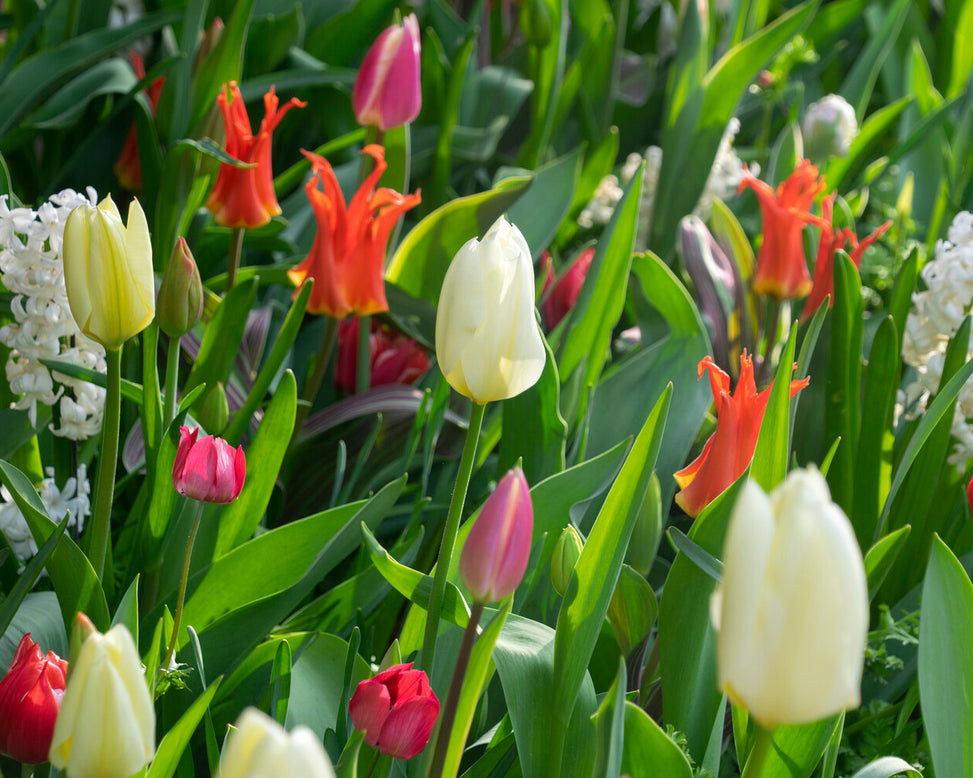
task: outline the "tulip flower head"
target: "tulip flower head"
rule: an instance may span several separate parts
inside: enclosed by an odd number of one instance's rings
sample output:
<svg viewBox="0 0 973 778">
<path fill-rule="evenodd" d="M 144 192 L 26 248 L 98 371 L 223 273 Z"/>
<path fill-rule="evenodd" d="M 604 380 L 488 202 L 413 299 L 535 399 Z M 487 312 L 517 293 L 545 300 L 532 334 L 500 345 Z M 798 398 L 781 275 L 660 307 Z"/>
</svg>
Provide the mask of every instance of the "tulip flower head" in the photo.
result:
<svg viewBox="0 0 973 778">
<path fill-rule="evenodd" d="M 55 723 L 49 758 L 54 766 L 65 771 L 68 778 L 127 778 L 142 769 L 155 753 L 155 713 L 139 655 L 131 634 L 121 623 L 102 635 L 92 628 L 88 622 L 87 635 L 72 663 L 59 714 Z M 79 619 L 88 620 L 79 613 Z"/>
<path fill-rule="evenodd" d="M 825 479 L 813 468 L 793 471 L 769 497 L 752 480 L 745 483 L 731 515 L 723 553 L 724 575 L 710 606 L 718 633 L 716 648 L 719 687 L 736 703 L 745 707 L 763 727 L 808 723 L 858 706 L 868 623 L 868 591 L 862 556 L 851 524 L 840 508 L 831 501 Z"/>
<path fill-rule="evenodd" d="M 349 709 L 354 727 L 364 733 L 366 742 L 384 754 L 401 759 L 409 759 L 421 752 L 428 742 L 439 713 L 440 702 L 432 690 L 425 672 L 412 669 L 412 663 L 396 665 L 360 683 L 350 701 Z"/>
<path fill-rule="evenodd" d="M 157 321 L 160 328 L 171 338 L 178 338 L 185 334 L 201 320 L 204 312 L 204 292 L 197 264 L 184 237 L 179 237 L 171 255 L 162 279 L 157 301 Z"/>
<path fill-rule="evenodd" d="M 116 176 L 123 187 L 131 191 L 139 191 L 142 187 L 142 174 L 138 146 L 137 124 L 133 121 L 121 153 L 115 164 L 114 169 Z M 148 99 L 152 115 L 154 115 L 157 107 L 162 89 L 166 80 L 163 75 L 153 80 L 147 91 L 142 92 Z M 143 58 L 134 51 L 129 54 L 136 77 L 140 80 L 146 77 Z"/>
<path fill-rule="evenodd" d="M 213 215 L 217 223 L 225 227 L 254 229 L 267 224 L 272 217 L 281 213 L 274 188 L 271 157 L 272 133 L 287 112 L 293 107 L 306 107 L 305 102 L 292 97 L 281 109 L 273 87 L 264 96 L 265 114 L 256 137 L 252 134 L 251 125 L 237 82 L 231 81 L 217 99 L 224 120 L 226 136 L 226 154 L 238 160 L 255 166 L 242 168 L 227 164 L 221 164 L 215 183 L 205 206 Z"/>
<path fill-rule="evenodd" d="M 306 726 L 297 726 L 289 733 L 273 719 L 255 708 L 249 707 L 240 714 L 224 745 L 215 778 L 250 778 L 257 776 L 264 778 L 335 778 L 334 769 L 318 737 Z"/>
<path fill-rule="evenodd" d="M 744 351 L 741 357 L 741 369 L 736 389 L 730 393 L 730 376 L 718 367 L 709 356 L 703 357 L 698 366 L 699 378 L 707 370 L 717 411 L 717 426 L 698 457 L 691 464 L 673 474 L 681 490 L 675 497 L 676 503 L 689 515 L 695 517 L 712 501 L 742 475 L 752 460 L 772 385 L 757 393 L 751 357 Z M 809 384 L 809 378 L 791 381 L 790 388 L 791 397 Z"/>
<path fill-rule="evenodd" d="M 753 288 L 758 293 L 774 297 L 779 300 L 803 298 L 810 292 L 812 284 L 808 271 L 803 242 L 803 226 L 808 223 L 824 226 L 823 220 L 809 212 L 815 198 L 825 190 L 824 178 L 819 178 L 817 168 L 807 160 L 801 160 L 794 172 L 774 190 L 770 185 L 757 179 L 746 171 L 738 189 L 738 194 L 748 187 L 754 190 L 758 198 L 763 216 L 763 236 L 757 259 Z"/>
<path fill-rule="evenodd" d="M 22 763 L 35 764 L 47 761 L 56 719 L 64 692 L 67 662 L 50 651 L 45 656 L 27 632 L 20 641 L 9 670 L 0 682 L 0 752 Z"/>
<path fill-rule="evenodd" d="M 370 356 L 370 387 L 388 385 L 411 385 L 429 370 L 430 363 L 425 350 L 414 341 L 383 326 L 372 318 L 369 340 Z M 357 376 L 359 317 L 349 317 L 338 324 L 338 352 L 335 373 L 335 380 L 338 387 L 349 394 L 356 391 Z"/>
<path fill-rule="evenodd" d="M 356 118 L 360 124 L 377 126 L 383 132 L 413 121 L 419 114 L 421 106 L 420 61 L 420 31 L 416 14 L 410 14 L 400 24 L 394 24 L 383 31 L 369 50 L 359 70 L 353 89 L 352 100 Z"/>
<path fill-rule="evenodd" d="M 548 329 L 554 329 L 557 325 L 574 307 L 579 297 L 595 253 L 595 247 L 586 248 L 556 281 L 548 256 L 547 261 L 545 278 L 542 294 L 541 311 Z"/>
<path fill-rule="evenodd" d="M 242 446 L 235 449 L 223 439 L 207 435 L 197 440 L 199 428 L 195 428 L 191 431 L 185 427 L 180 427 L 180 438 L 172 473 L 173 485 L 179 493 L 198 501 L 220 503 L 230 503 L 238 497 L 243 488 L 246 471 L 246 461 Z"/>
<path fill-rule="evenodd" d="M 480 404 L 516 396 L 535 384 L 544 370 L 546 352 L 534 311 L 535 290 L 533 265 L 529 248 L 520 230 L 501 216 L 487 232 L 482 241 L 472 238 L 459 250 L 446 272 L 441 291 L 436 323 L 436 356 L 444 376 L 455 390 Z"/>
<path fill-rule="evenodd" d="M 388 311 L 384 285 L 385 252 L 389 237 L 399 217 L 421 201 L 421 193 L 403 195 L 388 188 L 374 189 L 387 167 L 382 146 L 370 144 L 361 151 L 374 159 L 374 167 L 347 207 L 333 169 L 326 159 L 310 152 L 302 152 L 312 162 L 312 175 L 305 188 L 317 221 L 318 231 L 309 254 L 302 263 L 288 272 L 288 277 L 298 288 L 309 277 L 315 280 L 307 308 L 309 312 L 341 319 L 351 314 L 362 316 Z"/>
<path fill-rule="evenodd" d="M 129 207 L 127 223 L 123 223 L 119 211 L 109 195 L 95 207 L 84 203 L 71 211 L 65 224 L 63 243 L 64 278 L 68 300 L 73 317 L 83 333 L 108 349 L 116 349 L 151 323 L 155 312 L 155 293 L 150 235 L 144 213 L 138 201 L 134 198 Z"/>
</svg>

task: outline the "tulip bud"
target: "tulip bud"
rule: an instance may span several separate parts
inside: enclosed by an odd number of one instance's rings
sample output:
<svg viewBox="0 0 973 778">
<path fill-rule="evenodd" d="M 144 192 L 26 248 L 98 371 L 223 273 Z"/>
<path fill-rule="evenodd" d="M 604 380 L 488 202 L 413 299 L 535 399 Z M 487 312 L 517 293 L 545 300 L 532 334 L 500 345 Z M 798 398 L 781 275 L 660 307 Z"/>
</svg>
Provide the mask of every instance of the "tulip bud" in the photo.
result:
<svg viewBox="0 0 973 778">
<path fill-rule="evenodd" d="M 530 45 L 539 48 L 547 46 L 553 36 L 553 24 L 550 10 L 545 0 L 527 0 L 520 5 L 519 25 L 524 37 Z"/>
<path fill-rule="evenodd" d="M 157 300 L 157 319 L 160 329 L 172 338 L 179 338 L 193 328 L 202 318 L 204 306 L 203 288 L 198 268 L 185 238 L 179 236 L 163 276 Z"/>
<path fill-rule="evenodd" d="M 551 562 L 551 578 L 554 589 L 560 596 L 565 597 L 574 570 L 583 548 L 581 537 L 573 525 L 569 524 L 564 529 L 559 537 L 554 549 Z"/>
<path fill-rule="evenodd" d="M 533 527 L 533 513 L 528 484 L 522 470 L 515 467 L 505 475 L 483 506 L 465 542 L 460 559 L 459 571 L 463 583 L 477 602 L 486 603 L 502 600 L 512 594 L 524 576 L 530 552 Z"/>
<path fill-rule="evenodd" d="M 206 436 L 197 441 L 198 427 L 191 431 L 185 427 L 180 427 L 180 438 L 172 473 L 173 485 L 178 492 L 193 499 L 204 502 L 227 503 L 234 501 L 243 489 L 246 470 L 246 463 L 242 445 L 235 450 L 223 439 Z"/>
<path fill-rule="evenodd" d="M 248 707 L 239 716 L 232 731 L 226 739 L 215 778 L 248 778 L 255 775 L 264 778 L 290 778 L 295 775 L 304 778 L 335 778 L 334 769 L 319 739 L 307 726 L 297 726 L 289 733 L 273 719 L 254 707 Z"/>
<path fill-rule="evenodd" d="M 147 326 L 154 316 L 155 302 L 151 241 L 144 213 L 136 198 L 130 204 L 127 224 L 123 224 L 118 209 L 109 195 L 96 208 L 85 203 L 71 211 L 65 225 L 63 241 L 63 261 L 65 286 L 72 314 L 82 332 L 108 349 L 116 349 Z"/>
<path fill-rule="evenodd" d="M 647 576 L 655 560 L 663 532 L 663 524 L 661 500 L 661 486 L 657 475 L 654 471 L 651 475 L 648 487 L 634 525 L 627 552 L 629 564 L 643 576 Z"/>
<path fill-rule="evenodd" d="M 212 388 L 207 390 L 205 395 L 201 402 L 197 418 L 204 428 L 218 434 L 226 428 L 229 416 L 229 408 L 224 383 L 216 382 Z"/>
<path fill-rule="evenodd" d="M 38 764 L 46 761 L 65 685 L 67 663 L 51 651 L 45 656 L 27 632 L 20 641 L 9 670 L 0 682 L 0 752 L 26 764 Z"/>
<path fill-rule="evenodd" d="M 717 658 L 719 686 L 734 702 L 745 707 L 764 728 L 810 722 L 858 706 L 868 624 L 868 592 L 862 556 L 849 520 L 831 499 L 825 480 L 815 468 L 793 471 L 769 497 L 752 480 L 745 483 L 731 515 L 724 548 L 723 580 L 713 599 L 714 626 L 718 629 Z"/>
<path fill-rule="evenodd" d="M 139 655 L 132 636 L 120 623 L 104 634 L 95 631 L 84 641 L 72 666 L 54 729 L 49 758 L 53 766 L 66 771 L 68 778 L 127 778 L 142 769 L 155 753 L 155 713 Z"/>
<path fill-rule="evenodd" d="M 364 733 L 366 742 L 384 754 L 401 759 L 409 759 L 417 755 L 428 743 L 440 709 L 439 700 L 432 690 L 425 672 L 412 669 L 412 662 L 394 666 L 359 684 L 349 703 L 349 710 L 354 727 Z"/>
<path fill-rule="evenodd" d="M 595 253 L 594 247 L 590 247 L 582 252 L 557 281 L 553 281 L 553 274 L 549 273 L 545 279 L 544 290 L 544 298 L 541 304 L 541 310 L 548 328 L 553 329 L 574 307 L 580 294 Z"/>
<path fill-rule="evenodd" d="M 419 114 L 421 107 L 420 60 L 420 32 L 416 14 L 411 14 L 403 20 L 402 25 L 394 24 L 383 31 L 369 50 L 359 70 L 353 89 L 352 100 L 356 118 L 360 124 L 377 126 L 383 132 L 413 121 Z"/>
<path fill-rule="evenodd" d="M 529 248 L 520 230 L 501 216 L 489 229 L 482 241 L 471 239 L 456 254 L 444 277 L 436 323 L 436 355 L 443 374 L 455 390 L 480 404 L 516 396 L 535 384 L 543 371 L 546 353 L 534 312 L 535 291 L 533 265 Z"/>
<path fill-rule="evenodd" d="M 802 126 L 802 130 L 808 158 L 824 160 L 831 156 L 844 157 L 848 155 L 851 143 L 859 132 L 854 108 L 842 96 L 830 94 L 808 107 Z"/>
</svg>

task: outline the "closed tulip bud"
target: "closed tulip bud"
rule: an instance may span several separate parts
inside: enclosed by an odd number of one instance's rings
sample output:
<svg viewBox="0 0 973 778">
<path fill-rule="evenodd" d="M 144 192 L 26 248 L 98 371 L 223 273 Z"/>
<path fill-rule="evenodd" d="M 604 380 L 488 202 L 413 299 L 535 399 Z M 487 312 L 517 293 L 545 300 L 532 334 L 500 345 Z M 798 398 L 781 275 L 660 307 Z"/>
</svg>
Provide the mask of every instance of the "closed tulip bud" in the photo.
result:
<svg viewBox="0 0 973 778">
<path fill-rule="evenodd" d="M 766 728 L 810 722 L 858 706 L 868 623 L 868 592 L 862 556 L 849 520 L 831 499 L 825 480 L 815 468 L 793 471 L 769 497 L 752 480 L 746 483 L 734 507 L 725 541 L 723 579 L 711 605 L 717 630 L 717 659 L 719 687 L 735 702 L 747 708 L 754 719 Z"/>
<path fill-rule="evenodd" d="M 172 338 L 181 337 L 194 327 L 202 317 L 204 309 L 204 293 L 198 267 L 184 237 L 179 237 L 163 276 L 158 296 L 157 307 L 157 319 L 160 329 Z"/>
<path fill-rule="evenodd" d="M 551 578 L 553 586 L 556 592 L 563 597 L 565 596 L 574 570 L 583 548 L 583 544 L 580 536 L 574 526 L 569 524 L 561 533 L 553 551 L 551 563 Z"/>
<path fill-rule="evenodd" d="M 197 440 L 199 428 L 195 428 L 191 431 L 185 427 L 180 427 L 180 438 L 172 473 L 173 485 L 179 493 L 198 501 L 220 503 L 232 503 L 239 495 L 245 483 L 246 463 L 242 446 L 235 449 L 223 439 L 206 436 Z"/>
<path fill-rule="evenodd" d="M 20 641 L 9 670 L 0 682 L 0 752 L 25 764 L 35 764 L 47 761 L 56 719 L 64 692 L 67 663 L 51 651 L 45 656 L 27 632 Z"/>
<path fill-rule="evenodd" d="M 383 31 L 369 50 L 359 70 L 353 89 L 352 101 L 357 121 L 363 125 L 373 125 L 383 131 L 409 123 L 417 117 L 421 109 L 420 56 L 420 32 L 416 14 L 409 14 L 401 25 L 394 24 Z"/>
<path fill-rule="evenodd" d="M 802 130 L 808 156 L 813 159 L 824 160 L 831 156 L 844 157 L 848 155 L 851 143 L 858 134 L 858 125 L 854 108 L 840 95 L 830 94 L 808 106 L 802 126 Z"/>
<path fill-rule="evenodd" d="M 579 297 L 595 253 L 595 247 L 590 247 L 582 252 L 563 274 L 555 281 L 549 265 L 543 288 L 544 297 L 541 303 L 541 310 L 548 328 L 553 329 L 574 307 Z"/>
<path fill-rule="evenodd" d="M 460 559 L 459 572 L 463 583 L 477 602 L 486 603 L 502 600 L 513 593 L 523 578 L 529 557 L 533 530 L 533 513 L 528 484 L 522 470 L 515 467 L 505 475 L 483 506 L 465 542 Z"/>
<path fill-rule="evenodd" d="M 82 332 L 108 349 L 116 349 L 152 322 L 155 310 L 155 296 L 150 235 L 144 213 L 136 199 L 130 204 L 127 224 L 123 222 L 116 206 L 109 195 L 96 207 L 85 204 L 74 209 L 69 215 L 65 225 L 63 243 L 64 278 L 68 300 L 72 314 Z"/>
<path fill-rule="evenodd" d="M 215 778 L 249 778 L 254 775 L 263 778 L 290 778 L 294 776 L 305 778 L 335 778 L 334 769 L 317 736 L 306 726 L 297 726 L 289 733 L 273 719 L 255 708 L 245 708 L 238 718 L 224 745 Z"/>
<path fill-rule="evenodd" d="M 104 634 L 94 632 L 84 641 L 71 667 L 60 711 L 54 729 L 49 758 L 54 766 L 65 771 L 68 778 L 127 778 L 142 769 L 151 759 L 155 751 L 155 713 L 139 655 L 132 636 L 123 625 L 117 625 Z"/>
<path fill-rule="evenodd" d="M 227 426 L 229 415 L 229 407 L 224 384 L 220 382 L 216 382 L 211 389 L 207 390 L 205 397 L 201 401 L 197 419 L 206 429 L 211 431 L 215 434 L 221 433 Z"/>
<path fill-rule="evenodd" d="M 491 227 L 482 240 L 471 239 L 456 254 L 444 277 L 436 323 L 436 355 L 443 374 L 455 390 L 480 404 L 516 396 L 535 384 L 543 371 L 546 353 L 534 312 L 535 287 L 533 265 L 529 248 L 520 230 L 501 216 Z"/>
</svg>

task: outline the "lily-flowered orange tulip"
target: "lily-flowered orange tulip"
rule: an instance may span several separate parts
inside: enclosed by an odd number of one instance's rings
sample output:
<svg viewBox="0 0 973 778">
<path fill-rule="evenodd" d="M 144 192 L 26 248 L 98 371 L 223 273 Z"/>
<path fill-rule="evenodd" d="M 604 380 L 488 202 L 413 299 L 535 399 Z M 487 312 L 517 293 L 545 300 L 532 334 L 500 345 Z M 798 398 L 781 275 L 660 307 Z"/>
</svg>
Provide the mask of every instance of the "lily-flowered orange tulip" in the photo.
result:
<svg viewBox="0 0 973 778">
<path fill-rule="evenodd" d="M 256 137 L 252 134 L 250 121 L 237 83 L 231 81 L 217 99 L 224 119 L 226 135 L 226 153 L 239 161 L 254 164 L 252 168 L 241 168 L 226 164 L 221 165 L 214 186 L 205 205 L 219 224 L 226 227 L 254 229 L 267 224 L 272 217 L 281 213 L 274 188 L 271 158 L 272 133 L 283 117 L 293 107 L 305 107 L 307 103 L 294 98 L 278 109 L 278 101 L 273 86 L 264 97 L 265 114 Z M 227 97 L 227 90 L 233 99 Z"/>
<path fill-rule="evenodd" d="M 807 160 L 802 160 L 792 174 L 775 189 L 746 172 L 738 188 L 738 194 L 748 187 L 753 189 L 759 200 L 763 217 L 763 238 L 758 255 L 753 287 L 757 293 L 772 296 L 780 300 L 802 298 L 808 295 L 813 285 L 808 271 L 803 242 L 803 227 L 808 222 L 824 227 L 823 219 L 809 213 L 815 198 L 825 190 L 824 178 L 819 178 L 817 168 Z"/>
<path fill-rule="evenodd" d="M 673 474 L 681 490 L 675 497 L 676 503 L 689 515 L 695 517 L 712 501 L 742 475 L 752 460 L 772 385 L 758 393 L 755 384 L 752 358 L 744 351 L 741 357 L 741 372 L 735 391 L 730 394 L 730 376 L 718 367 L 709 356 L 703 358 L 698 365 L 699 378 L 707 370 L 717 410 L 717 426 L 698 457 L 691 464 Z M 791 397 L 809 384 L 809 378 L 791 381 L 790 390 Z"/>
<path fill-rule="evenodd" d="M 288 272 L 289 279 L 298 287 L 309 277 L 315 280 L 306 311 L 341 319 L 351 314 L 368 315 L 389 310 L 384 287 L 384 264 L 386 245 L 398 217 L 421 201 L 420 192 L 406 196 L 388 188 L 374 189 L 387 167 L 382 146 L 370 144 L 361 151 L 374 159 L 374 168 L 352 198 L 348 208 L 332 168 L 326 159 L 310 152 L 302 151 L 312 164 L 312 175 L 305 188 L 316 218 L 318 231 L 309 255 L 300 265 Z"/>
</svg>

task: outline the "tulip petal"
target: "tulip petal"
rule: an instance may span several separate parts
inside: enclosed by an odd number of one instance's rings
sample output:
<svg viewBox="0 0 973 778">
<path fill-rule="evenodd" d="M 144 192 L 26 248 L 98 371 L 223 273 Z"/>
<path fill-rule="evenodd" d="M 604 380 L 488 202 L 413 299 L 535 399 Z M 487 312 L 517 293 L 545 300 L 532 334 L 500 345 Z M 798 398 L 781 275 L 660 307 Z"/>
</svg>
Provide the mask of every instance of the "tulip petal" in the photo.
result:
<svg viewBox="0 0 973 778">
<path fill-rule="evenodd" d="M 382 752 L 400 759 L 410 759 L 423 750 L 428 742 L 435 724 L 440 708 L 438 700 L 430 697 L 413 697 L 392 710 L 382 726 L 379 745 Z"/>
<path fill-rule="evenodd" d="M 90 211 L 94 210 L 92 206 L 85 204 L 72 210 L 66 220 L 63 238 L 63 268 L 66 292 L 73 317 L 80 324 L 88 321 L 91 314 L 92 306 L 89 294 L 88 274 L 89 218 Z"/>
<path fill-rule="evenodd" d="M 374 747 L 378 746 L 383 727 L 389 715 L 391 704 L 390 692 L 382 682 L 372 679 L 360 683 L 350 701 L 349 710 L 355 728 L 364 733 L 366 742 Z"/>
</svg>

